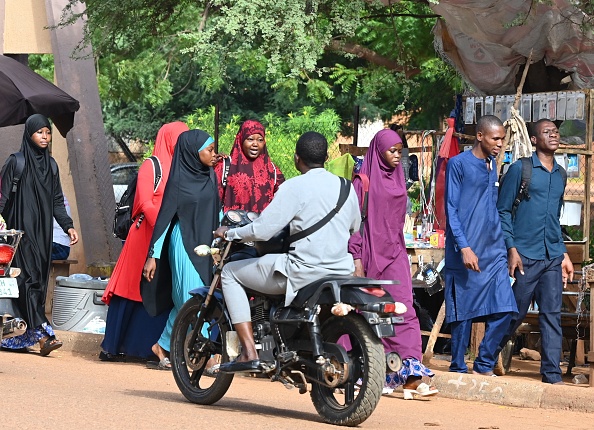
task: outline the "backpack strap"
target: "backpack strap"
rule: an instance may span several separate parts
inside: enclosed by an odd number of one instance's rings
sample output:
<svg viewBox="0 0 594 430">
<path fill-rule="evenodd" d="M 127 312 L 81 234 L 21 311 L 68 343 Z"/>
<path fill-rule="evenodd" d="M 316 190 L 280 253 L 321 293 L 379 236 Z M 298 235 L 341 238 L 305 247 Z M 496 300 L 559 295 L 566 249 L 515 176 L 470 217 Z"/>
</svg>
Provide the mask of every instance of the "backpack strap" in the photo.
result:
<svg viewBox="0 0 594 430">
<path fill-rule="evenodd" d="M 339 177 L 341 185 L 339 197 L 336 206 L 322 219 L 315 224 L 304 230 L 293 235 L 289 236 L 288 241 L 292 243 L 302 239 L 317 231 L 329 222 L 340 210 L 346 201 L 350 192 L 350 186 L 351 182 L 344 178 Z"/>
<path fill-rule="evenodd" d="M 229 173 L 231 162 L 231 161 L 229 157 L 225 157 L 224 159 L 223 157 L 223 167 L 221 180 L 221 184 L 223 188 L 226 188 L 227 182 L 227 178 Z"/>
<path fill-rule="evenodd" d="M 25 165 L 25 159 L 24 154 L 20 152 L 12 153 L 16 160 L 16 164 L 12 181 L 12 186 L 11 193 L 15 193 L 17 189 L 18 183 L 20 181 Z"/>
<path fill-rule="evenodd" d="M 11 154 L 15 156 L 16 162 L 16 166 L 14 170 L 14 174 L 13 176 L 11 193 L 16 192 L 20 180 L 25 167 L 25 158 L 23 152 L 16 152 L 16 153 Z M 53 157 L 50 157 L 50 163 L 54 177 L 58 174 L 58 167 L 57 163 Z"/>
<path fill-rule="evenodd" d="M 149 157 L 151 160 L 153 164 L 154 176 L 154 190 L 153 192 L 155 193 L 161 181 L 162 177 L 162 173 L 160 160 L 155 156 L 154 155 Z"/>
<path fill-rule="evenodd" d="M 524 200 L 529 200 L 530 198 L 529 192 L 528 192 L 531 179 L 532 169 L 532 162 L 531 157 L 522 157 L 520 159 L 522 166 L 521 180 L 520 185 L 512 206 L 511 213 L 512 219 L 514 218 L 518 207 L 520 203 Z"/>
<path fill-rule="evenodd" d="M 361 216 L 360 233 L 363 234 L 364 224 L 367 217 L 368 207 L 369 185 L 369 179 L 367 175 L 363 173 L 355 173 L 353 176 L 353 182 L 357 177 L 361 181 L 362 185 L 363 195 L 363 199 L 361 203 L 360 202 Z"/>
</svg>

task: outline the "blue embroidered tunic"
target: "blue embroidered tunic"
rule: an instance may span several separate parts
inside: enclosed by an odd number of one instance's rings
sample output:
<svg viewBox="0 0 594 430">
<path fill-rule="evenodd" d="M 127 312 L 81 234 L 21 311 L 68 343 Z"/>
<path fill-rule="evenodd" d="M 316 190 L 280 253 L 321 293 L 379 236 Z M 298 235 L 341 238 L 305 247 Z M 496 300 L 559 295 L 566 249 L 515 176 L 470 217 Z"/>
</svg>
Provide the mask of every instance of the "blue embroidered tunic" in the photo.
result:
<svg viewBox="0 0 594 430">
<path fill-rule="evenodd" d="M 445 261 L 445 288 L 446 322 L 467 320 L 502 312 L 518 312 L 510 282 L 507 267 L 507 253 L 496 205 L 498 192 L 495 160 L 489 160 L 493 169 L 488 169 L 485 160 L 477 158 L 470 150 L 451 159 L 447 164 L 445 198 L 447 219 Z M 477 256 L 480 272 L 469 270 L 464 265 L 460 250 L 469 246 Z"/>
</svg>

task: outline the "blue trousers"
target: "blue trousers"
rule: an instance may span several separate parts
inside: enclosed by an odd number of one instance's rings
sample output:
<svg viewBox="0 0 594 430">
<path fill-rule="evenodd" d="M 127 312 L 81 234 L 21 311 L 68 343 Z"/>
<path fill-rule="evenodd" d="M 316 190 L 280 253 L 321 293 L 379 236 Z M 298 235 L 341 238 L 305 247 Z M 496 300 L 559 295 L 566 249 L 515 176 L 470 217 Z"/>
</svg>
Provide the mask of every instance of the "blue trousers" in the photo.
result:
<svg viewBox="0 0 594 430">
<path fill-rule="evenodd" d="M 519 312 L 518 319 L 512 322 L 498 349 L 498 352 L 503 348 L 509 339 L 516 331 L 526 316 L 529 306 L 534 298 L 539 308 L 539 326 L 541 334 L 541 365 L 540 370 L 543 382 L 554 383 L 562 380 L 560 365 L 562 350 L 561 310 L 563 286 L 561 265 L 564 255 L 553 259 L 537 260 L 532 260 L 521 255 L 524 272 L 523 276 L 517 270 L 515 274 L 516 280 L 513 290 Z"/>
<path fill-rule="evenodd" d="M 480 319 L 485 321 L 485 332 L 484 337 L 479 347 L 478 355 L 474 361 L 473 370 L 480 373 L 484 373 L 491 372 L 496 364 L 497 354 L 497 349 L 500 344 L 502 338 L 506 333 L 512 321 L 513 313 L 494 313 Z M 451 323 L 451 341 L 452 359 L 449 370 L 450 372 L 467 373 L 468 369 L 464 359 L 465 353 L 468 347 L 473 320 L 456 321 Z"/>
</svg>

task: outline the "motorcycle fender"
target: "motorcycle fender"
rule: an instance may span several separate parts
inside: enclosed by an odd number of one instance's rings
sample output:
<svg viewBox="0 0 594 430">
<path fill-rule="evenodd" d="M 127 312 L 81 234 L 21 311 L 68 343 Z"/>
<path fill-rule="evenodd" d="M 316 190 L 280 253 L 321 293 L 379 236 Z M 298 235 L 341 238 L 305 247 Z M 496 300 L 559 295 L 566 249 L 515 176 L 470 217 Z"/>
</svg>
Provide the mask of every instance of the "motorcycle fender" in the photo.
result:
<svg viewBox="0 0 594 430">
<path fill-rule="evenodd" d="M 376 335 L 380 338 L 389 337 L 393 337 L 395 333 L 393 322 L 391 317 L 380 317 L 377 313 L 371 312 L 361 311 L 359 312 L 369 324 Z"/>
<path fill-rule="evenodd" d="M 203 298 L 205 298 L 208 293 L 210 287 L 206 286 L 203 286 L 190 290 L 189 293 L 192 296 L 199 296 Z M 218 290 L 214 290 L 214 296 L 216 300 L 222 303 L 223 301 L 223 296 L 222 291 Z"/>
<path fill-rule="evenodd" d="M 214 299 L 222 310 L 227 320 L 231 322 L 230 316 L 224 302 L 222 291 L 218 290 L 215 290 L 213 296 Z M 208 285 L 190 290 L 189 293 L 192 297 L 198 296 L 204 299 L 207 296 L 209 289 Z"/>
</svg>

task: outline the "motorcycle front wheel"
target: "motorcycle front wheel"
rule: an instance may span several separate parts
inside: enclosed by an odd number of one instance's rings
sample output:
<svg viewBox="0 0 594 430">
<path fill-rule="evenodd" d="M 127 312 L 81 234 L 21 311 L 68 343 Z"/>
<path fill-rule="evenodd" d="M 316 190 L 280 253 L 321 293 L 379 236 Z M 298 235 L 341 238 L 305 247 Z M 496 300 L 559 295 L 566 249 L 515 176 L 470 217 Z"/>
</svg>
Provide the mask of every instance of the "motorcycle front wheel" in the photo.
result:
<svg viewBox="0 0 594 430">
<path fill-rule="evenodd" d="M 175 320 L 172 333 L 170 357 L 174 378 L 178 387 L 184 396 L 191 402 L 204 405 L 213 404 L 222 398 L 229 388 L 233 378 L 233 374 L 226 374 L 217 372 L 207 375 L 206 368 L 209 359 L 217 354 L 221 355 L 221 362 L 229 361 L 226 350 L 226 334 L 230 328 L 229 322 L 214 299 L 214 297 L 205 313 L 203 321 L 200 325 L 198 315 L 204 299 L 196 295 L 186 302 L 180 310 Z"/>
<path fill-rule="evenodd" d="M 385 357 L 382 343 L 372 331 L 369 325 L 360 315 L 350 314 L 343 317 L 332 316 L 322 325 L 322 336 L 324 342 L 339 343 L 345 347 L 349 358 L 348 371 L 350 375 L 347 382 L 336 388 L 329 387 L 318 383 L 313 383 L 311 394 L 312 401 L 319 415 L 327 422 L 335 425 L 350 426 L 356 426 L 365 421 L 372 413 L 380 400 L 385 379 Z"/>
</svg>

